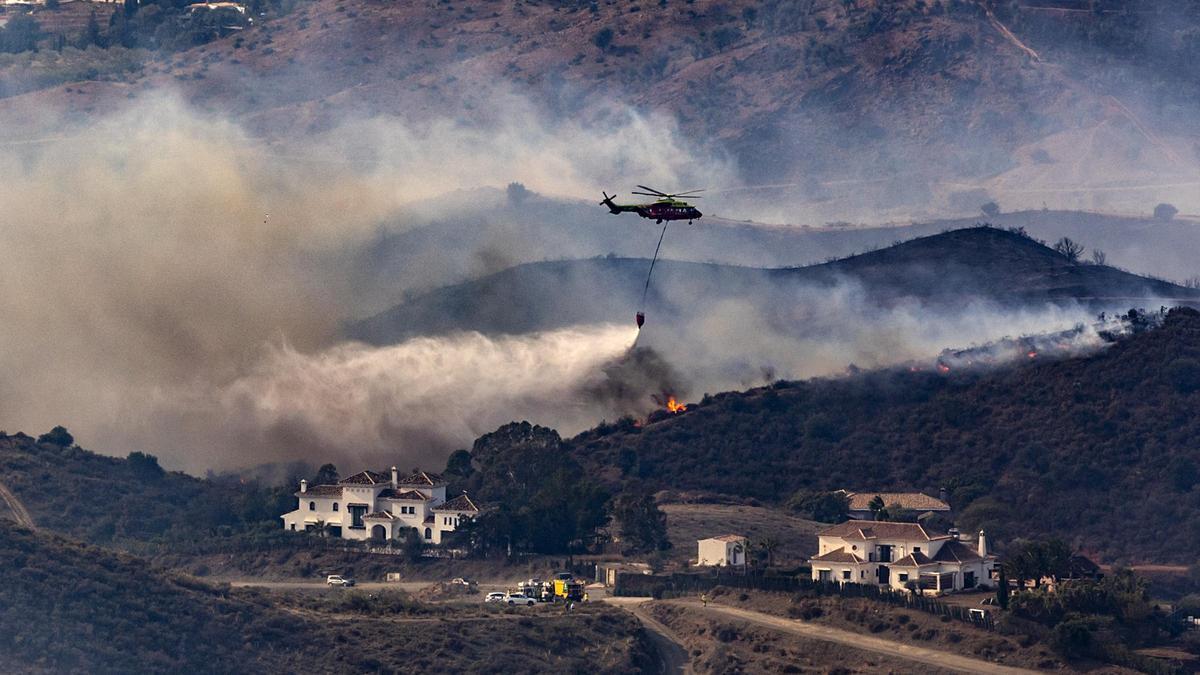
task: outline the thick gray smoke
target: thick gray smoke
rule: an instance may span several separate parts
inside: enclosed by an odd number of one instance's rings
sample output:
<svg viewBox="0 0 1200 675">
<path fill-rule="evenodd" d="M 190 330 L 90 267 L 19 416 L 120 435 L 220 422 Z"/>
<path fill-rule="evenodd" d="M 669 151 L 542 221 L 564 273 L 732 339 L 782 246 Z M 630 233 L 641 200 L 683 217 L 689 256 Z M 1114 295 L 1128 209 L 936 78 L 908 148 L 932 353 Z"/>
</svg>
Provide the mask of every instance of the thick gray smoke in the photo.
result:
<svg viewBox="0 0 1200 675">
<path fill-rule="evenodd" d="M 160 455 L 166 465 L 195 471 L 290 459 L 437 464 L 449 450 L 510 419 L 530 418 L 570 433 L 626 412 L 644 412 L 651 394 L 689 395 L 758 383 L 765 378 L 822 375 L 936 355 L 943 347 L 1074 325 L 1082 313 L 1056 310 L 1017 313 L 984 307 L 938 316 L 918 306 L 877 309 L 852 285 L 800 290 L 766 315 L 751 302 L 694 300 L 682 328 L 665 334 L 654 316 L 632 355 L 633 323 L 616 327 L 600 322 L 530 335 L 489 336 L 467 333 L 378 347 L 341 342 L 341 323 L 369 309 L 357 284 L 362 247 L 378 235 L 382 222 L 401 230 L 431 196 L 453 204 L 471 188 L 521 182 L 539 193 L 581 195 L 636 179 L 663 186 L 729 185 L 731 173 L 719 159 L 694 156 L 669 120 L 628 113 L 599 133 L 569 121 L 544 121 L 518 97 L 497 97 L 509 110 L 487 129 L 439 119 L 415 125 L 379 118 L 355 121 L 291 147 L 265 146 L 225 119 L 198 113 L 173 97 L 155 97 L 84 125 L 58 124 L 46 129 L 43 142 L 4 146 L 0 154 L 0 245 L 7 255 L 0 272 L 0 370 L 0 428 L 36 433 L 64 423 L 89 448 L 120 454 L 139 449 Z M 493 267 L 502 245 L 421 256 L 412 265 L 439 266 L 440 256 L 476 257 Z M 561 307 L 591 303 L 597 298 L 562 297 Z M 499 298 L 495 312 L 516 311 Z"/>
<path fill-rule="evenodd" d="M 119 454 L 136 449 L 159 453 L 170 466 L 200 469 L 317 452 L 327 442 L 331 454 L 390 445 L 395 454 L 418 460 L 428 453 L 428 438 L 470 439 L 469 433 L 513 416 L 540 417 L 539 400 L 558 410 L 564 389 L 581 386 L 580 377 L 633 343 L 628 331 L 593 327 L 579 333 L 498 341 L 468 337 L 368 355 L 349 345 L 337 345 L 341 322 L 362 312 L 352 281 L 358 250 L 386 222 L 403 229 L 405 205 L 440 194 L 516 180 L 542 192 L 586 194 L 627 172 L 669 185 L 693 178 L 675 173 L 686 165 L 722 170 L 720 162 L 690 156 L 668 120 L 629 113 L 598 134 L 569 122 L 541 121 L 529 105 L 513 97 L 497 98 L 510 112 L 488 130 L 436 119 L 417 126 L 382 118 L 353 122 L 292 147 L 266 147 L 226 119 L 197 112 L 173 96 L 161 96 L 132 103 L 122 111 L 81 124 L 49 124 L 36 142 L 13 143 L 0 149 L 0 248 L 6 255 L 0 270 L 0 371 L 0 428 L 34 432 L 65 423 L 86 446 Z M 406 392 L 407 399 L 364 392 L 366 399 L 405 407 L 378 420 L 379 408 L 347 406 L 353 385 L 333 372 L 357 373 L 358 383 Z M 386 384 L 371 379 L 386 370 Z"/>
</svg>

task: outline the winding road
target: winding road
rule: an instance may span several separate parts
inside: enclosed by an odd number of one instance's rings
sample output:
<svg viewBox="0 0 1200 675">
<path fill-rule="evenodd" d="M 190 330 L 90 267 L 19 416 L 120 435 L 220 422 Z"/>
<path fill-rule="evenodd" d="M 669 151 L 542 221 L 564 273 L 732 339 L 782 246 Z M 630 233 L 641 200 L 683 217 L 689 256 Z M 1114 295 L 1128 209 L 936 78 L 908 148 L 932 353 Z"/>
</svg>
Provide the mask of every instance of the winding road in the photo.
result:
<svg viewBox="0 0 1200 675">
<path fill-rule="evenodd" d="M 31 529 L 36 529 L 35 523 L 29 513 L 19 499 L 4 485 L 0 482 L 0 500 L 4 501 L 8 507 L 17 523 Z"/>
</svg>

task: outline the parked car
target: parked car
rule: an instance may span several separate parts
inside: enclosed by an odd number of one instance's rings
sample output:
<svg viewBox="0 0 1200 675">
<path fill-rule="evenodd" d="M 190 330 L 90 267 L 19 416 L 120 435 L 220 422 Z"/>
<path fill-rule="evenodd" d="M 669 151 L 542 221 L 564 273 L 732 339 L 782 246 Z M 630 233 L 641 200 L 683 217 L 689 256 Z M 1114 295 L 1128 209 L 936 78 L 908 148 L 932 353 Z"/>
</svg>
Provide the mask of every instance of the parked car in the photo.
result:
<svg viewBox="0 0 1200 675">
<path fill-rule="evenodd" d="M 491 592 L 486 595 L 484 603 L 504 602 L 506 598 L 506 594 L 503 592 Z"/>
<path fill-rule="evenodd" d="M 337 586 L 342 587 L 352 587 L 356 585 L 354 579 L 340 575 L 328 575 L 326 581 L 327 585 L 331 587 Z"/>
<path fill-rule="evenodd" d="M 477 584 L 476 583 L 465 578 L 459 577 L 451 580 L 449 584 L 456 585 L 461 585 L 469 588 Z"/>
<path fill-rule="evenodd" d="M 533 606 L 537 601 L 533 598 L 520 593 L 509 593 L 505 595 L 504 601 L 510 605 L 520 605 Z"/>
</svg>

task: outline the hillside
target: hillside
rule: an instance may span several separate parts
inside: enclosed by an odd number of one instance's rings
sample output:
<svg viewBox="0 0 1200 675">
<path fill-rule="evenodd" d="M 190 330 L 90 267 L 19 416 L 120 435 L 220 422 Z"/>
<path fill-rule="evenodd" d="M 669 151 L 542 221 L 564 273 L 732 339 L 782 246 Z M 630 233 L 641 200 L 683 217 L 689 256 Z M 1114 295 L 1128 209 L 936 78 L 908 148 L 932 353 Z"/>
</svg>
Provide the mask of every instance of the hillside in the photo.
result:
<svg viewBox="0 0 1200 675">
<path fill-rule="evenodd" d="M 635 620 L 615 609 L 596 607 L 569 616 L 543 611 L 530 619 L 477 607 L 462 608 L 421 606 L 397 592 L 321 591 L 297 598 L 285 607 L 276 595 L 212 586 L 185 576 L 154 571 L 144 560 L 32 532 L 0 520 L 0 571 L 7 583 L 0 585 L 0 669 L 7 673 L 76 672 L 98 673 L 187 671 L 196 672 L 398 672 L 415 668 L 465 672 L 485 672 L 499 654 L 507 671 L 531 672 L 628 672 L 639 667 L 648 656 Z"/>
<path fill-rule="evenodd" d="M 1002 541 L 1022 536 L 1057 535 L 1105 560 L 1192 563 L 1200 553 L 1200 427 L 1193 412 L 1200 399 L 1200 312 L 1174 309 L 1163 328 L 1138 335 L 1090 357 L 1052 362 L 1033 362 L 1005 370 L 971 374 L 884 371 L 841 379 L 778 383 L 772 387 L 708 397 L 684 413 L 641 427 L 606 425 L 572 440 L 575 456 L 611 481 L 635 476 L 657 488 L 710 491 L 782 503 L 798 489 L 948 489 L 963 528 L 985 527 Z"/>
<path fill-rule="evenodd" d="M 764 313 L 785 331 L 803 332 L 803 326 L 789 322 L 789 315 L 804 298 L 837 287 L 852 288 L 858 302 L 882 308 L 904 302 L 941 308 L 960 309 L 973 303 L 1017 307 L 1073 302 L 1109 310 L 1200 298 L 1200 292 L 1103 266 L 1070 263 L 1064 256 L 1025 236 L 993 228 L 969 228 L 934 235 L 836 261 L 800 268 L 764 269 L 663 260 L 656 266 L 646 311 L 656 325 L 678 334 L 690 323 L 723 302 L 738 302 Z M 475 329 L 487 333 L 522 333 L 585 323 L 627 322 L 640 301 L 648 260 L 621 258 L 600 258 L 526 264 L 475 280 L 417 295 L 390 310 L 347 327 L 349 336 L 382 345 L 416 335 Z"/>
<path fill-rule="evenodd" d="M 260 528 L 266 523 L 273 529 L 278 527 L 277 516 L 295 501 L 286 490 L 276 490 L 255 484 L 201 479 L 179 472 L 163 471 L 154 457 L 135 452 L 125 459 L 97 454 L 68 443 L 41 442 L 20 432 L 12 435 L 0 435 L 0 481 L 20 499 L 39 528 L 95 544 L 129 547 L 150 541 L 189 540 L 222 532 L 226 534 Z M 102 500 L 103 508 L 97 508 L 97 498 Z"/>
<path fill-rule="evenodd" d="M 1189 110 L 1198 93 L 1184 66 L 1195 56 L 1191 42 L 1181 38 L 1200 21 L 1190 8 L 1166 13 L 1142 0 L 1110 1 L 1113 12 L 1045 14 L 1046 4 L 951 0 L 756 2 L 576 2 L 398 3 L 375 0 L 269 2 L 280 9 L 255 26 L 179 52 L 118 49 L 80 62 L 70 46 L 52 60 L 17 61 L 0 70 L 13 91 L 44 88 L 5 100 L 0 111 L 15 113 L 13 133 L 29 132 L 40 123 L 20 113 L 32 106 L 91 111 L 111 110 L 155 90 L 176 90 L 203 110 L 225 112 L 272 142 L 325 131 L 352 117 L 389 113 L 411 120 L 465 117 L 490 122 L 505 115 L 504 97 L 513 92 L 550 119 L 580 118 L 602 129 L 631 110 L 668 112 L 692 144 L 730 158 L 746 185 L 726 185 L 751 204 L 765 200 L 777 214 L 800 203 L 814 216 L 833 219 L 888 211 L 933 213 L 959 195 L 986 190 L 1003 202 L 1035 209 L 1048 199 L 1069 207 L 1143 209 L 1176 196 L 1198 205 L 1178 184 L 1194 182 L 1195 158 L 1170 147 L 1189 147 L 1198 130 Z M 137 47 L 154 46 L 152 23 L 143 39 L 126 40 Z"/>
</svg>

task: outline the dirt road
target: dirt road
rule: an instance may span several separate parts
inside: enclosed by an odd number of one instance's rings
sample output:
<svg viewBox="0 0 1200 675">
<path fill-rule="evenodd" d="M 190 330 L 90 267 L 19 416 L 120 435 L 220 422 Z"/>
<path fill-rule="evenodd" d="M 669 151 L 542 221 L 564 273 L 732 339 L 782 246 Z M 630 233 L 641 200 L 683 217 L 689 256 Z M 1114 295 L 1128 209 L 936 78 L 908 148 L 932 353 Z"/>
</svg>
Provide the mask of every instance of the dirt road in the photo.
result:
<svg viewBox="0 0 1200 675">
<path fill-rule="evenodd" d="M 642 606 L 649 600 L 643 598 L 605 597 L 605 601 L 623 608 L 635 616 L 647 631 L 647 636 L 655 649 L 658 661 L 657 672 L 672 675 L 684 674 L 692 675 L 691 660 L 686 649 L 670 629 L 652 617 Z"/>
<path fill-rule="evenodd" d="M 832 642 L 887 656 L 961 672 L 994 675 L 1013 675 L 1035 672 L 1001 665 L 970 657 L 893 641 L 816 624 L 797 621 L 762 613 L 709 602 L 708 607 L 703 607 L 698 600 L 671 600 L 665 602 L 685 606 L 693 611 L 742 620 L 757 625 L 810 639 Z"/>
<path fill-rule="evenodd" d="M 35 525 L 30 515 L 18 498 L 4 485 L 0 483 L 0 500 L 4 501 L 13 515 L 17 523 L 31 529 L 35 529 Z"/>
</svg>

